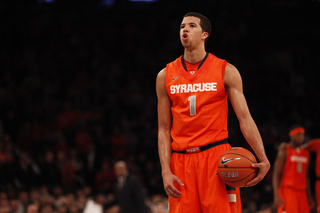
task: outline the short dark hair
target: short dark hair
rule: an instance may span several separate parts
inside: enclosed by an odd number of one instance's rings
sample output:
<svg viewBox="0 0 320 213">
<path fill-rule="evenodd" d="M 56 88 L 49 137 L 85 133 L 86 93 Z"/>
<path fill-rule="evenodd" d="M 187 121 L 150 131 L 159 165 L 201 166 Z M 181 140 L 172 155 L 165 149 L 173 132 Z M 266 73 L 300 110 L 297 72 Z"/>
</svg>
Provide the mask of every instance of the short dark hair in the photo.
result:
<svg viewBox="0 0 320 213">
<path fill-rule="evenodd" d="M 206 38 L 206 42 L 207 40 L 211 34 L 211 29 L 212 31 L 211 24 L 211 23 L 209 19 L 205 16 L 199 13 L 195 12 L 189 12 L 182 18 L 193 16 L 191 17 L 196 17 L 200 19 L 200 25 L 202 29 L 203 32 L 206 32 L 210 35 Z"/>
</svg>

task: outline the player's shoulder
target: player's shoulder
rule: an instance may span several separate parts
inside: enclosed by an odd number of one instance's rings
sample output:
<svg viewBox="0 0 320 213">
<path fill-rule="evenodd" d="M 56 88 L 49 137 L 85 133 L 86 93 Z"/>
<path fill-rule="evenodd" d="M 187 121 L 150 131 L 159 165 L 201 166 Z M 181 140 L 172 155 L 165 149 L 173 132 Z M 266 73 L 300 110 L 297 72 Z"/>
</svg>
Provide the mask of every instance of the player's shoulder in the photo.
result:
<svg viewBox="0 0 320 213">
<path fill-rule="evenodd" d="M 158 74 L 165 74 L 166 70 L 166 67 L 164 67 L 164 68 L 160 70 Z"/>
<path fill-rule="evenodd" d="M 176 64 L 181 64 L 181 57 L 183 56 L 181 56 L 172 61 L 166 64 L 166 65 L 163 69 L 159 71 L 158 75 L 165 75 L 166 71 L 169 65 L 169 69 L 170 67 L 174 67 L 178 65 Z"/>
<path fill-rule="evenodd" d="M 228 61 L 225 59 L 219 57 L 211 53 L 208 53 L 205 58 L 205 61 L 209 62 L 206 64 L 212 64 L 219 65 L 223 67 L 223 69 L 226 69 L 227 64 L 228 66 Z"/>
<path fill-rule="evenodd" d="M 290 146 L 289 143 L 285 142 L 281 142 L 279 146 L 278 147 L 278 151 L 285 151 L 288 146 Z"/>
<path fill-rule="evenodd" d="M 164 69 L 161 69 L 158 73 L 157 77 L 164 77 L 166 73 L 166 68 L 162 68 Z"/>
<path fill-rule="evenodd" d="M 226 60 L 222 58 L 221 57 L 209 52 L 208 51 L 207 58 L 207 59 L 216 60 Z"/>
<path fill-rule="evenodd" d="M 165 85 L 166 72 L 166 68 L 164 68 L 158 72 L 156 79 L 156 85 L 157 89 L 160 88 L 164 87 Z"/>
<path fill-rule="evenodd" d="M 287 155 L 287 148 L 289 145 L 288 143 L 284 142 L 282 142 L 278 147 L 278 158 L 281 159 L 285 159 Z"/>
</svg>

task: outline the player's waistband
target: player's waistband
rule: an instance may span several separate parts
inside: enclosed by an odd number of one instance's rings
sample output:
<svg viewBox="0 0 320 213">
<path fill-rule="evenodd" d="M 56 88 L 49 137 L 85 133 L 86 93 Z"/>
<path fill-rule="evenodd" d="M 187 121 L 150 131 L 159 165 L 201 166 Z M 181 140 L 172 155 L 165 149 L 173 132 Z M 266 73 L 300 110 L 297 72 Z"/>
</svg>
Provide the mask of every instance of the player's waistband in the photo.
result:
<svg viewBox="0 0 320 213">
<path fill-rule="evenodd" d="M 219 145 L 226 144 L 229 142 L 227 141 L 229 140 L 225 139 L 224 140 L 208 144 L 209 145 L 194 147 L 184 150 L 180 151 L 176 151 L 174 150 L 171 152 L 175 153 L 186 154 L 191 154 L 201 152 L 209 149 Z"/>
</svg>

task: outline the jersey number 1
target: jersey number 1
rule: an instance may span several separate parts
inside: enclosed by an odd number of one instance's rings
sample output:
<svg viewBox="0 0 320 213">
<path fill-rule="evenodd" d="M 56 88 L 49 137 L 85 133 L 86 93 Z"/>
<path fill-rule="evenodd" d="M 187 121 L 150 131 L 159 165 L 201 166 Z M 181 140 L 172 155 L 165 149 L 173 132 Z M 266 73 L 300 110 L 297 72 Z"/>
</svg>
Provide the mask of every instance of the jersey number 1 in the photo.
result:
<svg viewBox="0 0 320 213">
<path fill-rule="evenodd" d="M 194 96 L 190 96 L 188 99 L 189 102 L 190 100 L 190 116 L 195 116 L 196 114 L 196 95 L 192 95 Z"/>
</svg>

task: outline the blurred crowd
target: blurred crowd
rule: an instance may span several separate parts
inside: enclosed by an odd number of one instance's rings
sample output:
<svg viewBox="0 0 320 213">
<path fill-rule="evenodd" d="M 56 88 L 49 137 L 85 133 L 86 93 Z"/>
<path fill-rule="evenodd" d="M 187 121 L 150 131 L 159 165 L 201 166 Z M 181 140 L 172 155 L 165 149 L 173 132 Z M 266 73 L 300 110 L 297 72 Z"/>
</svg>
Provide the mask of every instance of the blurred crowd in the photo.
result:
<svg viewBox="0 0 320 213">
<path fill-rule="evenodd" d="M 17 193 L 15 190 L 11 189 L 5 192 L 4 191 L 0 192 L 0 212 L 3 213 L 72 213 L 119 213 L 120 207 L 119 205 L 115 205 L 109 206 L 108 204 L 113 202 L 114 196 L 112 193 L 107 194 L 101 193 L 93 193 L 92 188 L 87 186 L 82 188 L 79 188 L 73 192 L 65 192 L 63 188 L 59 186 L 53 187 L 51 191 L 47 186 L 41 186 L 41 187 L 28 190 L 21 190 Z M 144 199 L 149 213 L 164 213 L 168 211 L 167 202 L 167 197 L 160 195 L 154 195 Z"/>
<path fill-rule="evenodd" d="M 156 74 L 168 63 L 181 55 L 183 50 L 178 37 L 179 27 L 182 16 L 189 11 L 196 11 L 208 16 L 212 22 L 212 35 L 207 44 L 207 50 L 221 58 L 225 58 L 239 69 L 244 83 L 244 91 L 252 114 L 261 132 L 269 159 L 273 163 L 278 143 L 289 139 L 287 133 L 291 125 L 298 123 L 305 127 L 307 139 L 319 136 L 318 131 L 320 127 L 319 101 L 317 97 L 320 85 L 315 77 L 320 70 L 319 33 L 316 29 L 319 5 L 316 1 L 213 1 L 160 1 L 147 4 L 119 1 L 114 6 L 104 6 L 95 1 L 88 3 L 58 0 L 53 3 L 31 4 L 15 1 L 0 1 L 0 38 L 2 42 L 0 50 L 1 65 L 0 96 L 0 212 L 23 212 L 33 208 L 38 208 L 37 212 L 82 212 L 89 201 L 102 206 L 110 201 L 113 195 L 112 187 L 115 182 L 113 164 L 118 160 L 125 160 L 130 171 L 136 175 L 143 185 L 147 204 L 153 213 L 165 213 L 166 199 L 162 184 L 161 173 L 157 150 L 157 103 L 155 91 Z M 271 172 L 258 186 L 242 190 L 243 208 L 247 213 L 269 208 L 272 201 Z M 229 130 L 231 146 L 241 146 L 249 148 L 241 134 L 235 115 L 230 107 Z M 24 211 L 6 210 L 6 206 L 14 209 L 22 207 Z M 117 212 L 116 208 L 107 212 Z"/>
</svg>

